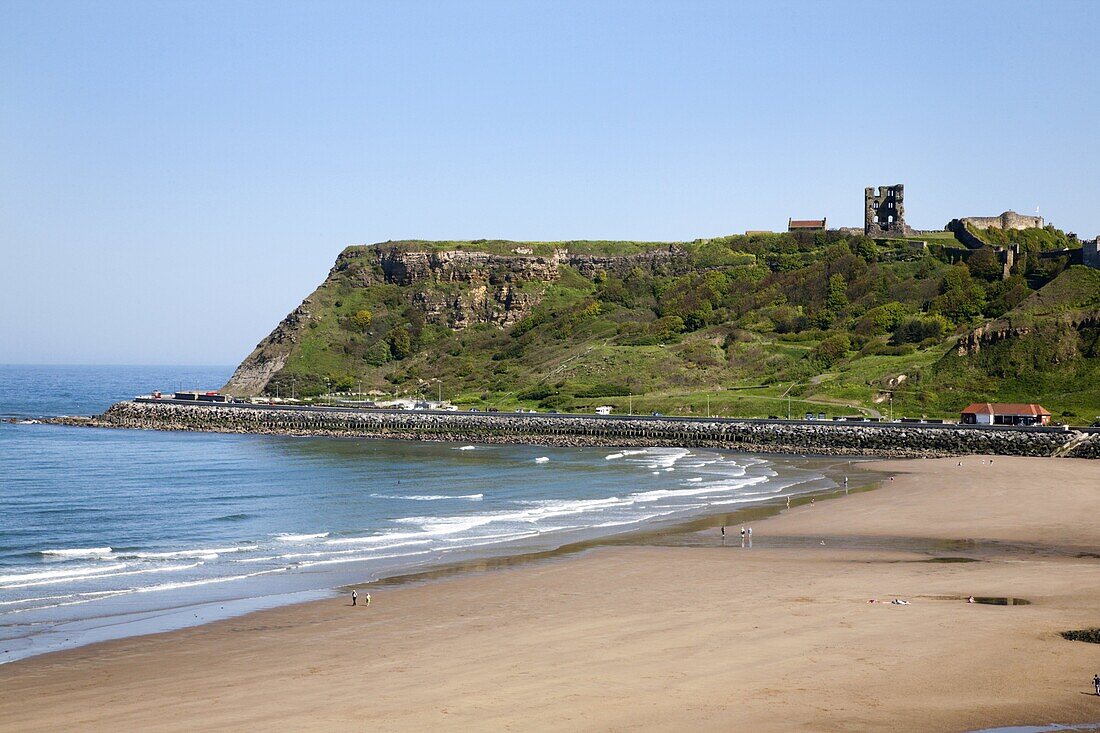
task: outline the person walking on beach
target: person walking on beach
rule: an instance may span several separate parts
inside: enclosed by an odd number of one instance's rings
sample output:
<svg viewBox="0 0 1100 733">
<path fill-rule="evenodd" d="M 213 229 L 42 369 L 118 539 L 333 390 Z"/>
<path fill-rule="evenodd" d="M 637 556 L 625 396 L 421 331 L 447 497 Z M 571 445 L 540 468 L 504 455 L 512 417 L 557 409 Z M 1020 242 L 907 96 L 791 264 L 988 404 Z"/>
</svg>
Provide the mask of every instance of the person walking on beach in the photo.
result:
<svg viewBox="0 0 1100 733">
<path fill-rule="evenodd" d="M 358 596 L 357 591 L 353 589 L 351 593 L 352 606 L 356 606 L 357 604 L 357 600 Z"/>
<path fill-rule="evenodd" d="M 365 596 L 365 605 L 369 607 L 369 606 L 371 602 L 371 596 L 368 591 Z"/>
<path fill-rule="evenodd" d="M 1093 683 L 1097 696 L 1100 696 L 1100 675 L 1094 675 Z"/>
<path fill-rule="evenodd" d="M 726 535 L 726 527 L 722 525 L 721 530 L 721 537 L 723 542 L 725 541 Z"/>
</svg>

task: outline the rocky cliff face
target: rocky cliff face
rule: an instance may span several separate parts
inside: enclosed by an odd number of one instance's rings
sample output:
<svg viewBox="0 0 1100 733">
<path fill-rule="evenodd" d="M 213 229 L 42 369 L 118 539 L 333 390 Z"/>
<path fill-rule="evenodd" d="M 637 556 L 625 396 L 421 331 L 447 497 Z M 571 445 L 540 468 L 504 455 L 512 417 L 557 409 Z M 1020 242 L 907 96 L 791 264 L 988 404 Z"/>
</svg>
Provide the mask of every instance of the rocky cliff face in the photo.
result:
<svg viewBox="0 0 1100 733">
<path fill-rule="evenodd" d="M 480 252 L 458 251 L 432 252 L 408 251 L 396 248 L 378 249 L 378 260 L 386 282 L 404 286 L 427 282 L 470 283 L 499 285 L 524 280 L 552 281 L 559 277 L 560 260 L 556 252 L 552 257 L 521 255 L 507 256 Z"/>
<path fill-rule="evenodd" d="M 686 253 L 674 247 L 623 256 L 606 255 L 574 254 L 564 248 L 556 250 L 549 256 L 520 253 L 504 255 L 472 251 L 415 251 L 394 247 L 381 247 L 376 250 L 378 263 L 384 276 L 385 282 L 405 286 L 424 282 L 447 283 L 473 283 L 491 285 L 529 281 L 554 281 L 559 278 L 562 265 L 572 267 L 585 277 L 591 277 L 600 271 L 623 274 L 635 266 L 650 270 L 678 270 L 687 266 L 688 260 Z"/>
<path fill-rule="evenodd" d="M 1014 323 L 1010 320 L 1000 320 L 987 323 L 961 336 L 956 342 L 955 353 L 959 356 L 976 355 L 984 349 L 1003 342 L 1009 342 L 1025 338 L 1035 333 L 1035 327 L 1024 318 L 1021 323 Z M 1066 314 L 1046 320 L 1043 324 L 1049 332 L 1051 327 L 1069 331 L 1081 331 L 1100 328 L 1100 312 L 1079 312 Z"/>
<path fill-rule="evenodd" d="M 274 329 L 240 365 L 222 391 L 236 395 L 260 395 L 274 377 L 287 366 L 314 331 L 321 333 L 338 329 L 351 334 L 344 346 L 345 355 L 362 346 L 361 339 L 379 337 L 369 325 L 365 334 L 353 330 L 346 317 L 336 313 L 343 303 L 370 289 L 387 292 L 386 312 L 405 317 L 412 308 L 414 320 L 458 330 L 481 324 L 508 327 L 525 317 L 541 300 L 548 286 L 559 280 L 566 266 L 591 279 L 600 271 L 622 275 L 637 267 L 655 272 L 672 273 L 685 271 L 691 265 L 687 253 L 672 245 L 622 256 L 572 253 L 565 246 L 546 254 L 534 254 L 530 247 L 518 246 L 506 254 L 468 249 L 439 250 L 436 246 L 401 243 L 349 247 L 339 256 L 324 283 Z M 334 344 L 321 344 L 321 348 L 331 348 Z"/>
</svg>

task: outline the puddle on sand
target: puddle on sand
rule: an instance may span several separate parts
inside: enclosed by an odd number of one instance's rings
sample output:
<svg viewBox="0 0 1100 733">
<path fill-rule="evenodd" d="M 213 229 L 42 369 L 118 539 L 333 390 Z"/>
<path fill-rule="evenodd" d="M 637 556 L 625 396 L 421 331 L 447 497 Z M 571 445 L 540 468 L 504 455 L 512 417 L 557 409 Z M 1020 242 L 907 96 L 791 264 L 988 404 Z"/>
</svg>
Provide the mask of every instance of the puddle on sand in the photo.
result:
<svg viewBox="0 0 1100 733">
<path fill-rule="evenodd" d="M 1009 606 L 1015 606 L 1030 605 L 1031 601 L 1022 598 L 1004 597 L 984 597 L 974 596 L 974 602 L 979 604 Z"/>
<path fill-rule="evenodd" d="M 975 558 L 947 556 L 945 557 L 935 557 L 920 561 L 918 562 L 931 563 L 968 563 L 979 562 L 981 561 Z"/>
</svg>

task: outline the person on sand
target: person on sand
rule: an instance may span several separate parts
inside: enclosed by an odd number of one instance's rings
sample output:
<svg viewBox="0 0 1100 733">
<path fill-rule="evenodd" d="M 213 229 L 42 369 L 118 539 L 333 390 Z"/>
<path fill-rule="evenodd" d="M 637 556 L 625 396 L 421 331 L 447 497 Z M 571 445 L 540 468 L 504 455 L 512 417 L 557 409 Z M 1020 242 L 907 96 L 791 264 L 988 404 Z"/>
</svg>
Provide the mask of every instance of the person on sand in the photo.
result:
<svg viewBox="0 0 1100 733">
<path fill-rule="evenodd" d="M 721 530 L 721 537 L 724 542 L 726 535 L 726 527 L 722 525 Z"/>
<path fill-rule="evenodd" d="M 1100 675 L 1094 675 L 1093 683 L 1097 696 L 1100 696 Z"/>
<path fill-rule="evenodd" d="M 791 497 L 788 495 L 786 498 L 786 508 L 789 509 L 791 508 Z"/>
<path fill-rule="evenodd" d="M 371 602 L 371 596 L 368 591 L 365 596 L 365 606 L 369 606 Z"/>
<path fill-rule="evenodd" d="M 351 593 L 352 606 L 356 606 L 357 604 L 357 600 L 358 596 L 357 592 L 354 588 Z"/>
</svg>

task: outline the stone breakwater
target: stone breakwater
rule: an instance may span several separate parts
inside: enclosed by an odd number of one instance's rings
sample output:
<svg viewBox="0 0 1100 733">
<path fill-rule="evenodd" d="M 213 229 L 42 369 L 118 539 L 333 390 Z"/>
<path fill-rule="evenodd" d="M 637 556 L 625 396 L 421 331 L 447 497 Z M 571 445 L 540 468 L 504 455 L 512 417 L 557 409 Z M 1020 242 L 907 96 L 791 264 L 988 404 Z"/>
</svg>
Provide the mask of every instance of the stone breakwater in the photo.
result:
<svg viewBox="0 0 1100 733">
<path fill-rule="evenodd" d="M 988 430 L 915 425 L 830 423 L 817 424 L 647 418 L 636 419 L 478 413 L 380 412 L 249 407 L 198 406 L 157 403 L 119 402 L 101 415 L 88 419 L 58 419 L 54 422 L 104 427 L 188 431 L 392 439 L 569 446 L 671 446 L 720 448 L 747 452 L 898 457 L 932 457 L 973 454 L 1100 457 L 1100 435 L 1070 431 Z"/>
</svg>

